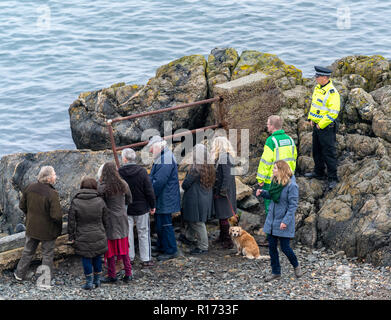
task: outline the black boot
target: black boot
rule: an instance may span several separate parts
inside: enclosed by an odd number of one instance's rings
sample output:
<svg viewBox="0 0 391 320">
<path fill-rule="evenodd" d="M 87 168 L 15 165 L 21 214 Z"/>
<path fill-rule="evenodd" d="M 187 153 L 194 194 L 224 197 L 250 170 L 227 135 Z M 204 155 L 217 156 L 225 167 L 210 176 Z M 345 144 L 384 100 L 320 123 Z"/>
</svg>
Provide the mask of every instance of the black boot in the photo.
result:
<svg viewBox="0 0 391 320">
<path fill-rule="evenodd" d="M 95 287 L 96 288 L 100 287 L 101 283 L 101 272 L 97 273 L 94 273 L 93 282 L 93 283 Z"/>
<path fill-rule="evenodd" d="M 228 224 L 223 224 L 225 225 L 221 225 L 222 240 L 223 238 L 222 244 L 224 249 L 232 249 L 234 245 L 233 241 L 232 240 L 230 234 L 229 236 L 229 231 L 230 225 Z"/>
<path fill-rule="evenodd" d="M 93 287 L 93 279 L 92 274 L 90 274 L 85 276 L 86 278 L 86 283 L 81 287 L 86 290 L 91 290 Z"/>
<path fill-rule="evenodd" d="M 311 173 L 306 173 L 305 172 L 304 177 L 309 178 L 314 178 L 318 180 L 325 180 L 325 175 L 323 174 L 319 174 L 315 172 L 309 172 Z"/>
<path fill-rule="evenodd" d="M 118 277 L 113 278 L 108 276 L 106 277 L 102 279 L 101 278 L 101 283 L 110 283 L 108 284 L 116 283 L 118 279 L 116 278 Z"/>
</svg>

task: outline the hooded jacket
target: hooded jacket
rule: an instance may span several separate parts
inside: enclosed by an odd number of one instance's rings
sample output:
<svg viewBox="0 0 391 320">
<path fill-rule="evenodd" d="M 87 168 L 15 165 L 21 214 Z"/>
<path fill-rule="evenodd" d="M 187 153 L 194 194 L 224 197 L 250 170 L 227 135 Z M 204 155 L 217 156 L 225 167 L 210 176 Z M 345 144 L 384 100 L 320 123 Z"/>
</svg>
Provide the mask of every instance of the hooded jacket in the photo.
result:
<svg viewBox="0 0 391 320">
<path fill-rule="evenodd" d="M 127 214 L 133 216 L 142 215 L 149 212 L 149 210 L 156 207 L 156 203 L 155 196 L 153 188 L 151 181 L 147 172 L 143 167 L 133 163 L 127 163 L 120 168 L 119 171 L 120 176 L 128 183 L 132 196 L 133 202 L 128 205 Z"/>
</svg>

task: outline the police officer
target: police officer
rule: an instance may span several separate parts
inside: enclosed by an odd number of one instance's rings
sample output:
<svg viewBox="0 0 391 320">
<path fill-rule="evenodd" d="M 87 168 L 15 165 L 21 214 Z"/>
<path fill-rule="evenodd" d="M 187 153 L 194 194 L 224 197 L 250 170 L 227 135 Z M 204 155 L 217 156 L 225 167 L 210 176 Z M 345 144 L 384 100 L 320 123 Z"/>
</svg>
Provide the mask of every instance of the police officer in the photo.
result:
<svg viewBox="0 0 391 320">
<path fill-rule="evenodd" d="M 327 166 L 328 188 L 330 190 L 334 188 L 338 182 L 337 169 L 336 149 L 335 147 L 336 141 L 337 119 L 340 109 L 340 95 L 334 86 L 330 77 L 332 71 L 323 67 L 315 66 L 315 76 L 317 83 L 312 96 L 312 102 L 308 117 L 313 128 L 313 132 L 312 136 L 313 140 L 312 151 L 315 164 L 314 172 L 305 174 L 306 177 L 319 179 L 321 180 L 325 179 L 325 165 Z"/>
<path fill-rule="evenodd" d="M 267 121 L 267 130 L 271 135 L 267 138 L 259 164 L 257 174 L 257 179 L 259 187 L 265 190 L 269 190 L 271 183 L 274 163 L 279 160 L 283 160 L 288 163 L 288 164 L 294 174 L 296 168 L 297 150 L 296 146 L 292 138 L 288 135 L 285 132 L 282 128 L 283 124 L 283 119 L 277 115 L 271 115 Z M 264 199 L 265 209 L 266 216 L 268 213 L 268 208 L 271 200 Z M 260 189 L 258 189 L 257 194 L 258 197 L 260 193 Z"/>
</svg>

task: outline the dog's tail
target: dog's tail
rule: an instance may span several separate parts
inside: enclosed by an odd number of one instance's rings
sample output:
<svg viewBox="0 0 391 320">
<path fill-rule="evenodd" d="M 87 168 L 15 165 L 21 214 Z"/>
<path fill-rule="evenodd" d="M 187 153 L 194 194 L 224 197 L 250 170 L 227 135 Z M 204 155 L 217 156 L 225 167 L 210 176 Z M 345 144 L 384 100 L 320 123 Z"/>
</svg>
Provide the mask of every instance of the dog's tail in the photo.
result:
<svg viewBox="0 0 391 320">
<path fill-rule="evenodd" d="M 260 255 L 255 258 L 258 260 L 270 260 L 270 256 L 268 255 Z"/>
</svg>

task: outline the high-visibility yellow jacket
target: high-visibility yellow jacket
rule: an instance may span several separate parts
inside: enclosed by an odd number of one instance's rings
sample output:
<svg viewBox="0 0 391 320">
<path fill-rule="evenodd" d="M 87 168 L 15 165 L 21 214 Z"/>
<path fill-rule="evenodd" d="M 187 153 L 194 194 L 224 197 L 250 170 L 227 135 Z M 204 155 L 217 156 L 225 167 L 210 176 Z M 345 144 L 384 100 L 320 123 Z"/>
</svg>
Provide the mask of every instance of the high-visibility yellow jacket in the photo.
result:
<svg viewBox="0 0 391 320">
<path fill-rule="evenodd" d="M 310 110 L 308 115 L 308 119 L 318 124 L 321 129 L 323 129 L 336 120 L 338 116 L 340 109 L 340 96 L 338 92 L 333 85 L 332 81 L 330 79 L 329 83 L 322 87 L 319 83 L 315 88 L 312 97 L 312 101 Z"/>
<path fill-rule="evenodd" d="M 268 137 L 265 144 L 263 153 L 259 163 L 257 174 L 257 181 L 260 183 L 271 184 L 272 174 L 273 167 L 275 162 L 279 160 L 283 160 L 288 163 L 293 172 L 295 172 L 297 155 L 297 149 L 295 144 L 292 138 L 285 134 L 284 130 L 276 130 L 272 135 Z"/>
</svg>

